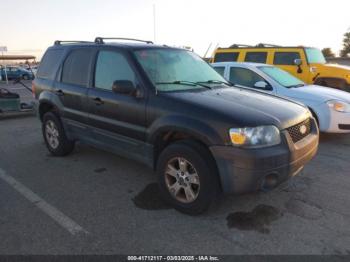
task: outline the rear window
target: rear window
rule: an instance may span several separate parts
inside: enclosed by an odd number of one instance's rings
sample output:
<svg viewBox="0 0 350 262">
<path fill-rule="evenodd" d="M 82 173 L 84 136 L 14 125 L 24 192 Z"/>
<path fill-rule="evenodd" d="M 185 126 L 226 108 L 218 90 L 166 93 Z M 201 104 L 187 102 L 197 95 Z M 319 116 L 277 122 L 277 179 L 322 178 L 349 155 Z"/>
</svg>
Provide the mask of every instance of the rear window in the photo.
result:
<svg viewBox="0 0 350 262">
<path fill-rule="evenodd" d="M 214 62 L 233 62 L 237 61 L 239 54 L 238 52 L 228 52 L 224 53 L 216 53 L 214 60 Z"/>
<path fill-rule="evenodd" d="M 295 65 L 294 60 L 296 59 L 300 59 L 300 55 L 299 52 L 275 52 L 274 60 L 274 64 L 277 65 Z"/>
<path fill-rule="evenodd" d="M 37 77 L 52 80 L 54 80 L 57 71 L 59 66 L 59 63 L 61 59 L 63 54 L 63 50 L 61 49 L 56 49 L 52 50 L 48 50 L 43 57 L 40 64 L 39 69 L 38 67 Z"/>
<path fill-rule="evenodd" d="M 267 57 L 267 52 L 247 52 L 245 58 L 245 62 L 264 63 L 266 63 Z"/>
<path fill-rule="evenodd" d="M 82 86 L 87 86 L 89 77 L 90 66 L 92 57 L 93 49 L 77 49 L 79 50 L 74 50 L 69 54 L 64 63 L 62 71 L 62 82 L 64 83 L 77 85 Z"/>
</svg>

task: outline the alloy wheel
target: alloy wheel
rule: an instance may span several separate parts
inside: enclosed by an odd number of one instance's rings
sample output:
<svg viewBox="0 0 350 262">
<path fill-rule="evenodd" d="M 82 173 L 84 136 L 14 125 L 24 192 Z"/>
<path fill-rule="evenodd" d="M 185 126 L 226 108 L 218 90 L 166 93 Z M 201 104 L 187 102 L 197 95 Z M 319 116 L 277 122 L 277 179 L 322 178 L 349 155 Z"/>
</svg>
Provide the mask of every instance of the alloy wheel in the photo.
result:
<svg viewBox="0 0 350 262">
<path fill-rule="evenodd" d="M 56 149 L 59 145 L 59 132 L 56 125 L 52 120 L 48 120 L 45 125 L 45 133 L 46 139 L 48 143 L 52 149 Z"/>
<path fill-rule="evenodd" d="M 184 158 L 180 157 L 176 157 L 168 161 L 165 172 L 165 180 L 167 188 L 171 195 L 177 200 L 181 202 L 186 204 L 191 203 L 196 200 L 199 194 L 200 188 L 200 181 L 199 176 L 195 168 L 192 163 Z"/>
</svg>

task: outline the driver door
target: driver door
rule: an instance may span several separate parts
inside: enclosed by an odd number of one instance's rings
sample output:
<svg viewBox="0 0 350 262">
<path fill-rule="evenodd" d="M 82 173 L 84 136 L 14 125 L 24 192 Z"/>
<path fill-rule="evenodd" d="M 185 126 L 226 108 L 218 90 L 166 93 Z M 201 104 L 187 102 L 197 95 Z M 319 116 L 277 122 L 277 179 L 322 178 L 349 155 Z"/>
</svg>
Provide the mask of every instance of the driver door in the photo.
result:
<svg viewBox="0 0 350 262">
<path fill-rule="evenodd" d="M 304 82 L 308 82 L 310 73 L 309 70 L 304 52 L 300 52 L 299 50 L 284 50 L 282 51 L 276 51 L 274 54 L 273 65 L 274 65 L 288 72 Z M 301 64 L 299 65 L 295 64 L 295 60 L 301 60 Z"/>
<path fill-rule="evenodd" d="M 106 147 L 108 147 L 117 152 L 120 151 L 131 153 L 130 158 L 133 155 L 143 154 L 143 146 L 142 144 L 145 140 L 145 109 L 146 101 L 144 91 L 139 82 L 136 71 L 125 53 L 114 49 L 103 49 L 98 52 L 96 57 L 94 73 L 94 78 L 88 91 L 89 123 L 92 128 L 93 138 L 99 143 Z M 139 88 L 142 95 L 137 97 L 130 95 L 117 93 L 112 90 L 113 83 L 118 80 L 128 80 L 132 82 L 135 87 Z"/>
</svg>

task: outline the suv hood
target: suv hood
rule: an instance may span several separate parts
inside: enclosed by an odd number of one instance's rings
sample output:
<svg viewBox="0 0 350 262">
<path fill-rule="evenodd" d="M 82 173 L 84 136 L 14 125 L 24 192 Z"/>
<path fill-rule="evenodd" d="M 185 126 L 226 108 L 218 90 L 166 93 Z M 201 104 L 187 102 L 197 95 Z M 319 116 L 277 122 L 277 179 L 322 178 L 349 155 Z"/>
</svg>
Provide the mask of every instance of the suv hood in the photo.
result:
<svg viewBox="0 0 350 262">
<path fill-rule="evenodd" d="M 284 98 L 280 98 L 247 89 L 232 87 L 201 91 L 181 92 L 168 93 L 166 95 L 181 101 L 181 103 L 196 105 L 201 108 L 200 112 L 207 111 L 206 117 L 218 118 L 224 116 L 226 120 L 231 122 L 239 127 L 251 127 L 263 125 L 275 125 L 281 130 L 301 122 L 311 115 L 307 108 Z M 188 112 L 189 115 L 196 112 Z"/>
<path fill-rule="evenodd" d="M 315 66 L 313 67 L 317 68 L 316 73 L 320 73 L 320 77 L 334 77 L 339 78 L 346 79 L 347 82 L 350 83 L 350 66 L 341 65 L 335 64 L 313 64 L 310 66 Z"/>
<path fill-rule="evenodd" d="M 306 100 L 313 101 L 317 103 L 322 103 L 326 102 L 330 100 L 340 100 L 345 102 L 350 103 L 350 93 L 332 88 L 325 87 L 316 85 L 306 85 L 306 86 L 295 88 L 290 88 L 289 91 L 288 95 L 293 98 L 295 98 L 301 101 Z"/>
</svg>

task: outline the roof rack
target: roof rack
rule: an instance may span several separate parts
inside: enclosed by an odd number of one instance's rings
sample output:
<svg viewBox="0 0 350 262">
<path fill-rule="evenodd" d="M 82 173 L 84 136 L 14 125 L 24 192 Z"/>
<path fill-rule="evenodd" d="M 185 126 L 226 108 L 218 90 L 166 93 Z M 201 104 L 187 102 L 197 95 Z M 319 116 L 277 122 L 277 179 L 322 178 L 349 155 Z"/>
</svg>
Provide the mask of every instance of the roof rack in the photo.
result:
<svg viewBox="0 0 350 262">
<path fill-rule="evenodd" d="M 54 45 L 61 45 L 63 43 L 69 43 L 67 44 L 72 43 L 94 43 L 90 41 L 84 41 L 68 40 L 65 41 L 57 40 L 54 42 Z"/>
<path fill-rule="evenodd" d="M 257 47 L 282 47 L 280 45 L 268 44 L 264 43 L 260 43 L 255 46 Z"/>
<path fill-rule="evenodd" d="M 137 39 L 129 38 L 110 37 L 96 37 L 95 39 L 95 43 L 100 44 L 104 44 L 104 40 L 126 40 L 130 41 L 143 42 L 149 44 L 153 44 L 153 42 L 151 41 Z"/>
<path fill-rule="evenodd" d="M 239 44 L 233 44 L 228 48 L 233 48 L 248 47 L 253 47 L 251 45 Z"/>
</svg>

